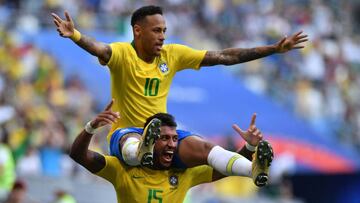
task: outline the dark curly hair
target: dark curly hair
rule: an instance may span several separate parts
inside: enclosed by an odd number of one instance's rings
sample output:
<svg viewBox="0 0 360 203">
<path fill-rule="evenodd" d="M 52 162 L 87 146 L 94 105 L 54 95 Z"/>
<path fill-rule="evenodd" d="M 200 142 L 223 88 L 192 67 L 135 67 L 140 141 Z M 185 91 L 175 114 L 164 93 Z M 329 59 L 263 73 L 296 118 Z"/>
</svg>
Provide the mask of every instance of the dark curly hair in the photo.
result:
<svg viewBox="0 0 360 203">
<path fill-rule="evenodd" d="M 163 15 L 163 12 L 161 7 L 152 5 L 148 5 L 150 6 L 145 6 L 138 9 L 132 14 L 131 21 L 131 25 L 133 26 L 138 22 L 144 19 L 146 16 L 158 14 Z"/>
<path fill-rule="evenodd" d="M 145 128 L 152 119 L 156 118 L 160 120 L 161 122 L 161 126 L 176 127 L 177 127 L 177 123 L 176 123 L 174 118 L 171 114 L 163 113 L 158 113 L 148 118 L 147 119 L 145 123 L 144 128 Z"/>
</svg>

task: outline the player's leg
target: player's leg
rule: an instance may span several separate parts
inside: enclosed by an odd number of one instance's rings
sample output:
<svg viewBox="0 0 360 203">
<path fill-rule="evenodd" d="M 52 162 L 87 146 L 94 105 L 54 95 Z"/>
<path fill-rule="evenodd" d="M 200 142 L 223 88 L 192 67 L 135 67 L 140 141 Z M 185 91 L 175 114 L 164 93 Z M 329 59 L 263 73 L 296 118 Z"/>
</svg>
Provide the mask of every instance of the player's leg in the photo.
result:
<svg viewBox="0 0 360 203">
<path fill-rule="evenodd" d="M 141 134 L 137 133 L 128 133 L 120 139 L 120 144 L 117 145 L 120 146 L 121 151 L 121 155 L 120 156 L 125 163 L 131 166 L 136 166 L 140 165 L 140 161 L 137 156 L 137 154 L 141 138 Z"/>
<path fill-rule="evenodd" d="M 142 131 L 142 129 L 138 128 L 122 128 L 124 129 L 119 129 L 113 132 L 111 136 L 110 143 L 109 142 L 110 155 L 115 156 L 120 160 L 128 164 L 128 165 L 135 166 L 140 165 L 140 161 L 137 158 L 137 152 L 141 137 Z"/>
<path fill-rule="evenodd" d="M 159 137 L 160 133 L 160 127 L 161 121 L 157 119 L 152 119 L 149 123 L 144 130 L 139 128 L 127 128 L 116 130 L 112 135 L 110 141 L 110 154 L 114 156 L 118 157 L 118 159 L 123 161 L 129 165 L 133 166 L 142 165 L 152 165 L 153 161 L 153 151 L 155 140 Z"/>
<path fill-rule="evenodd" d="M 155 142 L 155 140 L 159 138 L 160 136 L 160 130 L 161 122 L 158 118 L 153 118 L 147 125 L 143 131 L 137 151 L 136 155 L 138 160 L 142 166 L 152 166 L 153 164 L 153 153 Z"/>
<path fill-rule="evenodd" d="M 207 141 L 200 137 L 196 136 L 188 136 L 182 140 L 178 147 L 178 153 L 181 160 L 187 167 L 192 167 L 206 164 L 211 166 L 218 171 L 226 175 L 238 175 L 251 177 L 251 162 L 244 157 L 236 153 L 226 150 L 219 146 L 213 144 Z"/>
<path fill-rule="evenodd" d="M 269 150 L 265 150 L 264 147 L 259 148 L 260 152 L 256 151 L 257 155 L 256 157 L 262 157 L 262 161 L 256 161 L 256 158 L 252 163 L 244 157 L 236 153 L 226 150 L 219 146 L 217 146 L 197 136 L 187 136 L 180 141 L 178 148 L 178 155 L 181 161 L 188 167 L 192 167 L 200 165 L 207 164 L 211 166 L 218 171 L 226 175 L 235 175 L 251 177 L 254 181 L 256 185 L 261 186 L 265 185 L 267 181 L 268 169 L 264 163 L 267 162 L 269 166 L 272 159 L 272 150 L 271 153 L 271 160 L 266 159 L 266 162 L 264 158 L 267 158 L 269 156 L 264 156 L 264 152 L 269 152 Z M 271 148 L 270 144 L 266 146 Z"/>
</svg>

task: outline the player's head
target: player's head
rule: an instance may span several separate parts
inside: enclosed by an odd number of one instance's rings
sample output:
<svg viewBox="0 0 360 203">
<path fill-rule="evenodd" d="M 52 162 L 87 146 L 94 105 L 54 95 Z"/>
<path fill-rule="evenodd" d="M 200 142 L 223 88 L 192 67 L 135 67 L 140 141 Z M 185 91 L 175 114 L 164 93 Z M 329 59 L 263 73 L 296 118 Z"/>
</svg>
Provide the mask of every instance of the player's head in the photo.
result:
<svg viewBox="0 0 360 203">
<path fill-rule="evenodd" d="M 165 113 L 159 113 L 147 119 L 147 121 L 145 125 L 149 122 L 154 118 L 158 118 L 161 122 L 160 133 L 160 138 L 156 140 L 154 148 L 154 167 L 157 168 L 164 169 L 169 168 L 172 162 L 172 160 L 176 151 L 178 142 L 178 135 L 176 129 L 177 125 L 172 115 Z"/>
<path fill-rule="evenodd" d="M 136 42 L 137 47 L 137 51 L 141 51 L 148 56 L 155 57 L 160 55 L 160 52 L 165 39 L 166 26 L 164 17 L 163 16 L 162 8 L 157 6 L 149 5 L 151 6 L 145 6 L 138 9 L 132 14 L 131 20 L 131 24 L 133 29 L 134 39 Z"/>
</svg>

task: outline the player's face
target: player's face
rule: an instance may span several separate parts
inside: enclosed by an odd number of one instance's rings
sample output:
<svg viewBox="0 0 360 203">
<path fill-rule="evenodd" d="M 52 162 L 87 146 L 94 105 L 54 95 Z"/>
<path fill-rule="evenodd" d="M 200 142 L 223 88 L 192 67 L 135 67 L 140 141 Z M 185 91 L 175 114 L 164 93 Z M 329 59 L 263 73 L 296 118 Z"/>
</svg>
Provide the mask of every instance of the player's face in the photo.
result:
<svg viewBox="0 0 360 203">
<path fill-rule="evenodd" d="M 165 39 L 166 26 L 164 17 L 159 14 L 147 16 L 146 17 L 144 21 L 141 25 L 141 29 L 140 38 L 144 51 L 148 56 L 159 56 Z"/>
<path fill-rule="evenodd" d="M 154 165 L 159 168 L 169 168 L 172 162 L 172 160 L 176 151 L 178 142 L 178 135 L 175 127 L 161 126 L 161 130 L 160 137 L 155 143 L 154 150 Z"/>
</svg>

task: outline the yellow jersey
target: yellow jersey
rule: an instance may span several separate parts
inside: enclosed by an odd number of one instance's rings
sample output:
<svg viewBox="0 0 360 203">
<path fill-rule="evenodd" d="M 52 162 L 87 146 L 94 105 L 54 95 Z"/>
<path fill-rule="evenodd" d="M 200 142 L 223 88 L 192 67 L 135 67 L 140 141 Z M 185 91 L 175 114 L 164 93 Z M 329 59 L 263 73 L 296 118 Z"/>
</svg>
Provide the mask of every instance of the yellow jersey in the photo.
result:
<svg viewBox="0 0 360 203">
<path fill-rule="evenodd" d="M 213 169 L 206 165 L 185 169 L 154 170 L 144 167 L 139 167 L 129 166 L 120 161 L 116 157 L 110 156 L 105 156 L 106 164 L 104 168 L 95 174 L 109 181 L 113 186 L 116 191 L 117 199 L 118 203 L 130 203 L 134 202 L 147 203 L 157 203 L 161 202 L 164 203 L 183 202 L 187 192 L 192 187 L 204 183 L 212 182 L 212 177 Z"/>
<path fill-rule="evenodd" d="M 200 69 L 200 64 L 205 55 L 206 51 L 195 50 L 184 45 L 174 44 L 164 45 L 161 52 L 160 56 L 156 57 L 152 63 L 147 63 L 138 57 L 134 48 L 130 43 L 121 42 L 111 43 L 112 54 L 107 65 L 109 68 L 111 76 L 111 88 L 112 96 L 115 100 L 112 111 L 119 111 L 121 117 L 117 122 L 113 124 L 110 134 L 115 130 L 119 128 L 134 127 L 142 127 L 148 117 L 160 112 L 167 113 L 167 98 L 172 80 L 176 72 L 187 68 Z"/>
</svg>

